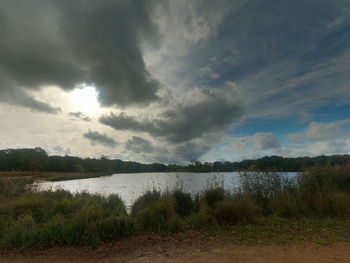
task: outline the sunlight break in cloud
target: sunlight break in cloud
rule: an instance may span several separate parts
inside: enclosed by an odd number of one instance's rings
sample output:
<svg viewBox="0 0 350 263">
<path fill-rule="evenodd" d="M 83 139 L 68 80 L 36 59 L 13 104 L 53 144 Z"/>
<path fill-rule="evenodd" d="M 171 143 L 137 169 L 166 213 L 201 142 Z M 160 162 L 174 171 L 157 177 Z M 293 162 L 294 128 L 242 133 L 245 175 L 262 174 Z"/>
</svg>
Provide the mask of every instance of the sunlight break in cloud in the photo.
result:
<svg viewBox="0 0 350 263">
<path fill-rule="evenodd" d="M 200 0 L 147 1 L 131 0 L 81 0 L 0 0 L 0 117 L 2 121 L 0 132 L 1 147 L 43 147 L 51 153 L 68 153 L 85 157 L 106 155 L 151 162 L 186 162 L 192 160 L 220 159 L 228 161 L 273 154 L 285 155 L 348 152 L 347 144 L 350 114 L 350 69 L 349 65 L 350 53 L 350 1 L 305 0 L 301 5 L 298 1 Z"/>
</svg>

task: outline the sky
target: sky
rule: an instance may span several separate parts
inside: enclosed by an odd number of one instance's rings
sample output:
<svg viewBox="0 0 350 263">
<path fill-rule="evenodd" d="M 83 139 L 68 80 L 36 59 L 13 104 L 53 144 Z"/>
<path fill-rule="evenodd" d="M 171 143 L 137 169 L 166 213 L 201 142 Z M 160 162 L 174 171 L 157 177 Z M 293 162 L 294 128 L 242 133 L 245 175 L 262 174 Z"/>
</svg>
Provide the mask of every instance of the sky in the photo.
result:
<svg viewBox="0 0 350 263">
<path fill-rule="evenodd" d="M 237 161 L 275 155 L 287 157 L 350 154 L 350 0 L 155 0 L 0 0 L 0 149 L 41 147 L 52 155 L 71 155 L 83 157 L 106 157 L 143 162 L 184 163 L 191 161 Z"/>
</svg>

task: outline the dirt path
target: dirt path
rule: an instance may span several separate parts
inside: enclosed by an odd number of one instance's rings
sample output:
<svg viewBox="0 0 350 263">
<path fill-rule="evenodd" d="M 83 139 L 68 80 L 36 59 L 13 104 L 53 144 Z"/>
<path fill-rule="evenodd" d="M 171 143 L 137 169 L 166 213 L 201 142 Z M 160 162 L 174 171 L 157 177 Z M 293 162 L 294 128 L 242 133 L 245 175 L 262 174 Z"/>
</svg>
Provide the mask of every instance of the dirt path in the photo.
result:
<svg viewBox="0 0 350 263">
<path fill-rule="evenodd" d="M 222 263 L 230 262 L 245 263 L 250 262 L 259 263 L 290 262 L 326 263 L 327 262 L 350 262 L 350 243 L 337 243 L 327 246 L 323 246 L 311 244 L 295 245 L 268 245 L 264 244 L 248 245 L 239 245 L 210 242 L 210 240 L 206 240 L 206 245 L 202 242 L 195 242 L 195 244 L 187 242 L 168 241 L 164 242 L 146 239 L 142 240 L 135 240 L 134 245 L 137 248 L 131 248 L 132 242 L 107 245 L 95 250 L 87 250 L 67 248 L 61 248 L 51 249 L 39 252 L 22 254 L 11 254 L 0 256 L 0 263 L 117 263 L 121 262 L 152 263 L 164 262 L 175 263 L 201 263 L 205 262 Z M 144 245 L 140 244 L 145 241 Z"/>
</svg>

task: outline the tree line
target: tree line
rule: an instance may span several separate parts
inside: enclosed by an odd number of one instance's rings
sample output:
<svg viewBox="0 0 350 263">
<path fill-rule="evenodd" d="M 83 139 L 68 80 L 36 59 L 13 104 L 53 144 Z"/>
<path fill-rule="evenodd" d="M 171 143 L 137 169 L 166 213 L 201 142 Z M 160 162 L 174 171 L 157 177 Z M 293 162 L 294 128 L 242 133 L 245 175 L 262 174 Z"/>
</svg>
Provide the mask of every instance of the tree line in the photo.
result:
<svg viewBox="0 0 350 263">
<path fill-rule="evenodd" d="M 285 158 L 278 156 L 268 156 L 254 160 L 246 160 L 238 162 L 205 162 L 193 161 L 187 165 L 165 164 L 159 163 L 145 164 L 117 159 L 109 159 L 104 157 L 98 158 L 82 158 L 70 156 L 49 156 L 47 152 L 39 147 L 32 149 L 12 149 L 0 150 L 0 171 L 31 171 L 54 172 L 76 172 L 121 173 L 154 172 L 230 172 L 246 170 L 294 171 L 295 172 L 301 171 L 307 167 L 314 166 L 326 166 L 345 165 L 350 163 L 350 155 L 339 155 L 311 157 Z"/>
</svg>

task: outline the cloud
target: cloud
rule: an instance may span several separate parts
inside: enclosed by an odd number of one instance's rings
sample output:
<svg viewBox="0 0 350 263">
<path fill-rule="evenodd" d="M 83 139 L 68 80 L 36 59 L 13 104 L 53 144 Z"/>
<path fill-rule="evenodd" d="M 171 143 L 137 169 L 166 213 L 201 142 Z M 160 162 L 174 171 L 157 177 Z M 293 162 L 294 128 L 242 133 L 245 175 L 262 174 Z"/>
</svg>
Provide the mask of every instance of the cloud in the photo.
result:
<svg viewBox="0 0 350 263">
<path fill-rule="evenodd" d="M 220 77 L 221 76 L 217 73 L 215 72 L 214 71 L 210 65 L 207 65 L 199 69 L 198 73 L 203 77 L 208 77 L 214 79 L 219 79 Z"/>
<path fill-rule="evenodd" d="M 253 138 L 256 148 L 263 150 L 276 148 L 280 148 L 281 146 L 276 137 L 271 133 L 256 133 Z"/>
<path fill-rule="evenodd" d="M 146 68 L 143 58 L 142 47 L 146 45 L 157 46 L 159 36 L 157 26 L 153 20 L 153 13 L 155 9 L 162 5 L 160 1 L 154 0 L 147 1 L 129 0 L 107 0 L 103 1 L 87 0 L 82 1 L 78 0 L 39 0 L 29 1 L 13 0 L 9 1 L 0 1 L 0 71 L 3 79 L 7 83 L 1 82 L 0 101 L 4 101 L 3 94 L 4 88 L 10 95 L 5 99 L 9 103 L 18 104 L 38 110 L 49 112 L 53 112 L 54 108 L 26 97 L 25 92 L 17 92 L 21 89 L 30 90 L 37 90 L 45 86 L 57 86 L 67 90 L 72 90 L 79 84 L 83 83 L 94 84 L 98 89 L 100 102 L 105 106 L 116 105 L 127 106 L 131 104 L 147 104 L 158 99 L 157 93 L 161 87 L 160 82 L 154 79 Z"/>
<path fill-rule="evenodd" d="M 198 160 L 207 152 L 213 147 L 213 142 L 209 142 L 206 140 L 201 140 L 203 141 L 195 142 L 190 142 L 182 144 L 176 147 L 174 150 L 173 160 L 177 160 L 175 162 L 191 161 L 195 161 Z"/>
<path fill-rule="evenodd" d="M 118 115 L 112 113 L 108 116 L 101 116 L 100 122 L 117 130 L 129 130 L 139 132 L 145 132 L 157 137 L 161 137 L 172 143 L 181 143 L 205 136 L 207 134 L 214 132 L 219 132 L 228 128 L 233 122 L 238 120 L 243 114 L 243 109 L 238 99 L 236 91 L 232 88 L 222 89 L 196 88 L 185 94 L 183 99 L 176 104 L 170 109 L 163 112 L 156 118 L 150 119 L 141 119 L 121 113 Z"/>
<path fill-rule="evenodd" d="M 53 150 L 49 153 L 56 155 L 70 155 L 71 153 L 71 149 L 69 148 L 64 149 L 62 146 L 58 145 L 54 147 Z"/>
<path fill-rule="evenodd" d="M 96 131 L 95 132 L 91 131 L 87 132 L 88 133 L 83 134 L 83 138 L 84 137 L 90 141 L 92 145 L 99 144 L 109 147 L 114 148 L 116 147 L 118 143 L 112 138 L 106 135 L 107 134 L 102 134 Z"/>
<path fill-rule="evenodd" d="M 37 99 L 28 92 L 26 90 L 12 86 L 7 82 L 3 80 L 0 75 L 0 103 L 4 103 L 6 104 L 13 105 L 13 104 L 39 112 L 41 112 L 53 114 L 57 114 L 61 112 L 61 108 L 52 106 L 48 103 L 41 101 Z M 0 70 L 1 73 L 1 67 Z"/>
<path fill-rule="evenodd" d="M 78 119 L 80 119 L 88 122 L 92 120 L 91 119 L 90 117 L 85 115 L 81 112 L 70 112 L 68 115 Z"/>
<path fill-rule="evenodd" d="M 282 156 L 290 157 L 311 156 L 329 155 L 342 154 L 350 154 L 350 137 L 333 140 L 320 141 L 316 141 L 305 143 L 306 142 L 293 144 L 286 146 L 282 147 L 279 154 Z"/>
<path fill-rule="evenodd" d="M 138 136 L 134 136 L 125 142 L 125 150 L 123 154 L 129 159 L 133 160 L 137 157 L 142 162 L 151 162 L 172 163 L 183 164 L 193 160 L 200 160 L 203 155 L 222 139 L 222 135 L 216 134 L 211 134 L 201 138 L 193 139 L 193 140 L 176 144 L 167 144 L 152 142 L 144 138 Z"/>
<path fill-rule="evenodd" d="M 241 87 L 243 101 L 247 106 L 245 117 L 250 118 L 264 118 L 294 116 L 303 118 L 315 109 L 322 106 L 338 106 L 348 104 L 350 97 L 349 89 L 350 71 L 348 64 L 350 57 L 350 50 L 347 44 L 350 40 L 350 35 L 348 27 L 350 20 L 349 12 L 350 2 L 338 0 L 332 1 L 304 1 L 302 6 L 295 1 L 247 1 L 241 0 L 223 4 L 228 13 L 213 31 L 218 32 L 212 35 L 190 50 L 180 64 L 178 78 L 181 82 L 185 80 L 193 86 L 208 85 L 220 85 L 229 80 L 235 81 Z M 197 72 L 209 72 L 209 69 L 221 77 L 217 79 L 205 78 Z M 172 76 L 176 70 L 174 66 L 168 70 Z M 329 28 L 328 24 L 337 21 L 336 26 Z M 210 16 L 205 23 L 211 23 Z M 209 10 L 201 5 L 204 12 Z M 166 63 L 162 63 L 160 67 L 164 68 Z M 332 86 L 332 93 L 328 92 Z"/>
<path fill-rule="evenodd" d="M 137 136 L 134 136 L 126 142 L 125 147 L 128 151 L 131 151 L 135 153 L 151 153 L 155 151 L 155 149 L 150 141 L 147 140 Z"/>
<path fill-rule="evenodd" d="M 321 140 L 332 139 L 338 137 L 342 132 L 342 130 L 343 126 L 350 123 L 350 120 L 346 119 L 344 120 L 339 120 L 327 123 L 319 122 L 311 122 L 307 128 L 304 131 L 287 135 L 287 138 L 291 140 L 297 141 L 308 140 Z"/>
</svg>

